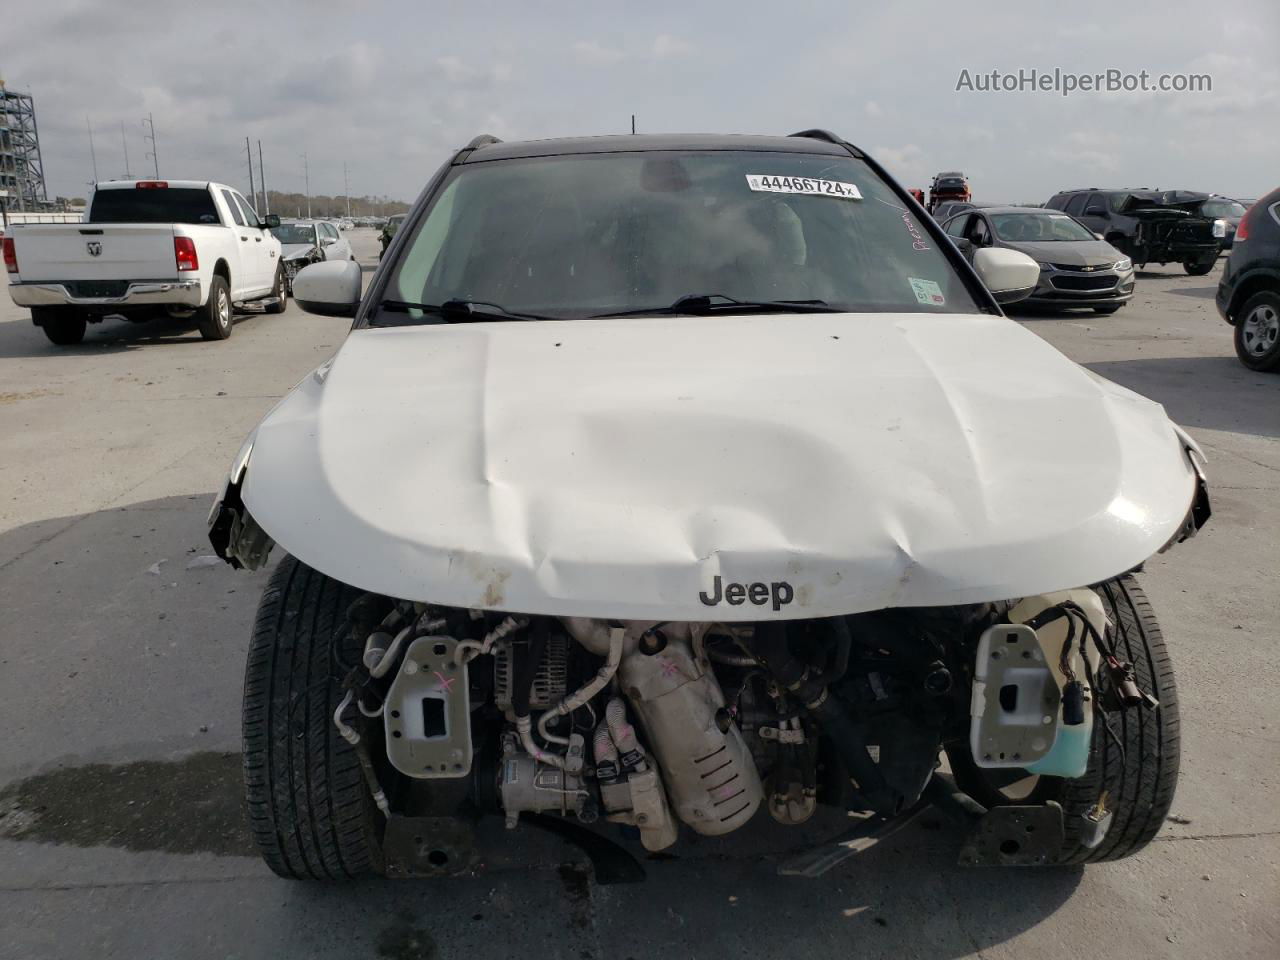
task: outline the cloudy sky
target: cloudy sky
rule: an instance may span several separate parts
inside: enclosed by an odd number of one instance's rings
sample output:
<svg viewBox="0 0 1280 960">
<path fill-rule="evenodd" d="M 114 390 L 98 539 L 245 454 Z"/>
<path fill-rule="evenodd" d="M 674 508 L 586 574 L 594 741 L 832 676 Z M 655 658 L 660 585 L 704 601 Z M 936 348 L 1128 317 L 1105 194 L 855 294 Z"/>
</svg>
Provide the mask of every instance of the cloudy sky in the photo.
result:
<svg viewBox="0 0 1280 960">
<path fill-rule="evenodd" d="M 1148 6 L 1113 1 L 853 4 L 847 0 L 791 0 L 787 3 L 595 2 L 302 2 L 45 0 L 11 4 L 0 40 L 0 71 L 11 88 L 34 92 L 50 194 L 81 195 L 92 176 L 85 117 L 94 127 L 100 177 L 123 175 L 122 122 L 134 174 L 149 167 L 140 118 L 154 114 L 162 176 L 217 179 L 247 186 L 243 138 L 262 139 L 270 187 L 302 191 L 305 152 L 314 193 L 342 194 L 345 160 L 353 193 L 412 199 L 448 152 L 482 131 L 507 139 L 627 132 L 634 112 L 640 131 L 785 132 L 816 126 L 831 128 L 876 155 L 906 186 L 922 185 L 939 169 L 968 172 L 978 199 L 1041 202 L 1059 188 L 1095 185 L 1182 187 L 1253 198 L 1280 184 L 1280 5 L 1274 0 L 1167 1 Z M 1088 73 L 1108 70 L 1211 74 L 1212 93 L 984 93 L 955 90 L 960 76 L 1018 69 Z"/>
</svg>

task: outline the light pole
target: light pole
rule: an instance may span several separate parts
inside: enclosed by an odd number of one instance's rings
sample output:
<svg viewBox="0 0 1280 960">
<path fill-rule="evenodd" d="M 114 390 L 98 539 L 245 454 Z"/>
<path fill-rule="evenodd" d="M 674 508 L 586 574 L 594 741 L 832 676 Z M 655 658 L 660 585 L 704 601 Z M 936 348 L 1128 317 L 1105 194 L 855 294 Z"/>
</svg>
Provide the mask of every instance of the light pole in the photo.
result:
<svg viewBox="0 0 1280 960">
<path fill-rule="evenodd" d="M 148 118 L 143 119 L 141 122 L 149 127 L 150 131 L 149 135 L 143 138 L 150 140 L 153 150 L 145 155 L 153 159 L 155 179 L 159 180 L 158 163 L 158 157 L 156 151 L 156 141 L 153 118 L 149 112 Z"/>
<path fill-rule="evenodd" d="M 302 157 L 304 164 L 304 174 L 305 192 L 307 208 L 307 216 L 309 220 L 312 216 L 311 205 L 309 186 L 309 167 L 307 154 L 303 152 Z"/>
</svg>

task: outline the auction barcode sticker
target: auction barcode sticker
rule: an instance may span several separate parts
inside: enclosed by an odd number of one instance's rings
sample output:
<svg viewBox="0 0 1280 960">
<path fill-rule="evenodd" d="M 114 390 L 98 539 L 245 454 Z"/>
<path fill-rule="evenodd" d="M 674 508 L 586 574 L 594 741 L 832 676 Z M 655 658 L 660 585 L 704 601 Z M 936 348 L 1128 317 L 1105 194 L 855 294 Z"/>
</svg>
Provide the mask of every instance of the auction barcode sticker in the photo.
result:
<svg viewBox="0 0 1280 960">
<path fill-rule="evenodd" d="M 862 195 L 854 183 L 799 177 L 772 175 L 746 175 L 749 188 L 754 191 L 825 196 L 846 199 L 862 199 Z"/>
</svg>

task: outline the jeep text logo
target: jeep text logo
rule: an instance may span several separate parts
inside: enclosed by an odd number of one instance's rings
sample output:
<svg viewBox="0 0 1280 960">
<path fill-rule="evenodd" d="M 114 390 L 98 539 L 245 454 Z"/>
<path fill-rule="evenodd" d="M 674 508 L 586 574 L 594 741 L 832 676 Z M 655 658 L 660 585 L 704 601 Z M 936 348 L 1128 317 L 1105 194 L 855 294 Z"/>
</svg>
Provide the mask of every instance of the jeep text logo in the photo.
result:
<svg viewBox="0 0 1280 960">
<path fill-rule="evenodd" d="M 784 581 L 773 582 L 767 585 L 762 582 L 747 584 L 732 582 L 724 584 L 721 576 L 717 575 L 714 579 L 712 593 L 700 592 L 699 597 L 703 605 L 712 606 L 717 605 L 724 601 L 731 605 L 741 605 L 746 602 L 759 606 L 771 601 L 772 609 L 776 611 L 794 600 L 794 591 L 792 585 Z"/>
</svg>

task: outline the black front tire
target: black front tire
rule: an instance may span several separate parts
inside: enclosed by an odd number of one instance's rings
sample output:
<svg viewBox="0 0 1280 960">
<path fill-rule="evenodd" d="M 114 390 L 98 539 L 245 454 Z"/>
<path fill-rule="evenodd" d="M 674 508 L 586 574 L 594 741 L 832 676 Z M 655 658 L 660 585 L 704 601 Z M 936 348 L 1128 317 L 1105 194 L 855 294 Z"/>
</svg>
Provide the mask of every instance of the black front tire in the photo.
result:
<svg viewBox="0 0 1280 960">
<path fill-rule="evenodd" d="M 225 279 L 218 275 L 213 275 L 206 303 L 196 311 L 197 324 L 203 340 L 224 340 L 230 337 L 233 327 L 233 309 L 228 285 Z"/>
<path fill-rule="evenodd" d="M 1235 316 L 1234 333 L 1234 345 L 1238 357 L 1245 366 L 1254 371 L 1265 372 L 1280 369 L 1280 292 L 1268 290 L 1257 293 L 1248 299 Z"/>
<path fill-rule="evenodd" d="M 1198 260 L 1188 260 L 1183 263 L 1184 269 L 1188 275 L 1197 276 L 1207 275 L 1216 266 L 1218 255 L 1215 253 Z"/>
<path fill-rule="evenodd" d="M 357 663 L 362 652 L 345 627 L 345 612 L 359 593 L 286 555 L 274 572 L 259 604 L 248 656 L 243 703 L 243 764 L 251 834 L 266 864 L 281 877 L 329 881 L 347 880 L 382 869 L 380 841 L 381 823 L 355 749 L 335 729 L 332 718 L 343 696 L 340 663 Z M 379 741 L 369 746 L 376 757 L 383 749 Z"/>
<path fill-rule="evenodd" d="M 73 346 L 81 343 L 85 335 L 87 324 L 86 316 L 80 311 L 66 307 L 32 307 L 32 320 L 42 328 L 46 336 L 53 344 L 61 346 Z"/>
<path fill-rule="evenodd" d="M 1067 865 L 1117 860 L 1132 855 L 1149 844 L 1164 823 L 1170 809 L 1178 777 L 1180 742 L 1178 697 L 1168 650 L 1149 602 L 1133 575 L 1125 575 L 1095 587 L 1113 627 L 1107 636 L 1119 659 L 1131 661 L 1138 686 L 1159 700 L 1158 708 L 1136 707 L 1103 715 L 1096 702 L 1105 699 L 1111 681 L 1103 670 L 1097 678 L 1102 696 L 1096 697 L 1092 738 L 1086 775 L 1076 779 L 1041 777 L 1027 796 L 1017 799 L 1001 795 L 986 777 L 989 772 L 977 768 L 966 744 L 952 744 L 947 751 L 958 785 L 985 805 L 1058 802 L 1064 811 L 1065 841 L 1054 862 Z M 1081 843 L 1083 818 L 1104 794 L 1113 819 L 1099 846 L 1090 849 Z"/>
<path fill-rule="evenodd" d="M 275 303 L 265 307 L 265 313 L 276 315 L 284 313 L 287 307 L 288 287 L 282 265 L 277 270 L 271 296 L 277 298 Z"/>
</svg>

